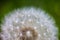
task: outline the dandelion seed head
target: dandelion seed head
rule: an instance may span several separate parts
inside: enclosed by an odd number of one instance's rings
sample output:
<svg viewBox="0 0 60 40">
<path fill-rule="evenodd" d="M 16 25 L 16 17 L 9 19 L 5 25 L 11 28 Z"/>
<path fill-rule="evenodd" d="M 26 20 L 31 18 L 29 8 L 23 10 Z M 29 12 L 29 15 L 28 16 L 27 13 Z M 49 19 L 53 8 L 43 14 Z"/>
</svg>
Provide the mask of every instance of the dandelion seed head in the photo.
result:
<svg viewBox="0 0 60 40">
<path fill-rule="evenodd" d="M 50 17 L 51 16 L 45 13 L 47 12 L 42 11 L 44 10 L 33 8 L 35 7 L 30 7 L 32 8 L 28 8 L 18 9 L 12 12 L 10 12 L 10 14 L 5 16 L 5 18 L 4 22 L 1 26 L 3 27 L 1 27 L 2 31 L 2 34 L 0 35 L 4 35 L 2 37 L 2 40 L 57 40 L 57 37 L 54 35 L 57 35 L 57 28 L 56 28 L 54 20 Z"/>
</svg>

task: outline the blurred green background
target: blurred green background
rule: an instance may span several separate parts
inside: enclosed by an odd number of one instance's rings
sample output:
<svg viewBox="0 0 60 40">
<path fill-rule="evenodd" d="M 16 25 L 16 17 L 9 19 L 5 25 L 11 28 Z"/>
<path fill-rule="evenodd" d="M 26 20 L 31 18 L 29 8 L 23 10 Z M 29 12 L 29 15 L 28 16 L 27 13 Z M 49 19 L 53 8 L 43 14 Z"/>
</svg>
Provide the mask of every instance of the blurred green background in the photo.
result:
<svg viewBox="0 0 60 40">
<path fill-rule="evenodd" d="M 2 24 L 2 20 L 4 20 L 4 17 L 7 13 L 15 9 L 17 9 L 17 8 L 21 8 L 21 7 L 29 7 L 29 6 L 32 6 L 43 9 L 44 11 L 48 12 L 55 19 L 57 27 L 58 27 L 59 31 L 58 31 L 58 38 L 60 38 L 60 1 L 59 0 L 2 0 L 0 1 L 0 24 Z M 1 26 L 0 26 L 0 32 L 1 32 Z M 59 40 L 60 40 L 60 39 Z"/>
</svg>

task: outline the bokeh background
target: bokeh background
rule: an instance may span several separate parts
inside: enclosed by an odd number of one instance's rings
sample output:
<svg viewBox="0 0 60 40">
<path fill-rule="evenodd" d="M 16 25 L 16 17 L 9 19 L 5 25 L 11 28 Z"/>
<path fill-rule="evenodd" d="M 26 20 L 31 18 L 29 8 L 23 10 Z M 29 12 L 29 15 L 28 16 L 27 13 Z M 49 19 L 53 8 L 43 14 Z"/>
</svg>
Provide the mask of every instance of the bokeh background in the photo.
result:
<svg viewBox="0 0 60 40">
<path fill-rule="evenodd" d="M 56 24 L 59 30 L 58 31 L 58 39 L 60 40 L 60 0 L 0 0 L 0 25 L 2 24 L 2 20 L 4 20 L 4 16 L 10 12 L 11 11 L 18 8 L 27 7 L 34 6 L 32 7 L 40 8 L 47 12 L 53 17 L 56 22 Z M 1 26 L 0 27 L 0 33 L 1 31 Z"/>
</svg>

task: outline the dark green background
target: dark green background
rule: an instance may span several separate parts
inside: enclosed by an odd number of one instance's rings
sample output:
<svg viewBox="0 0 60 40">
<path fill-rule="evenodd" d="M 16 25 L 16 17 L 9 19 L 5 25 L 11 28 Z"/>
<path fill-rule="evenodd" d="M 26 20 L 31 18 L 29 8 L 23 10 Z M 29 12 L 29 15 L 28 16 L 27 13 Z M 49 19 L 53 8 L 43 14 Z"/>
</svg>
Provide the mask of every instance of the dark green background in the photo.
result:
<svg viewBox="0 0 60 40">
<path fill-rule="evenodd" d="M 2 23 L 2 21 L 4 19 L 4 15 L 6 15 L 7 13 L 15 9 L 17 9 L 17 8 L 21 8 L 21 7 L 30 7 L 30 6 L 34 6 L 35 7 L 43 9 L 44 11 L 48 12 L 55 20 L 56 21 L 56 24 L 59 30 L 59 31 L 58 31 L 59 33 L 58 33 L 58 38 L 60 38 L 60 1 L 59 0 L 2 0 L 0 1 L 0 25 Z M 1 27 L 0 27 L 1 28 Z M 1 31 L 1 30 L 0 31 Z M 60 39 L 59 40 L 60 40 Z"/>
</svg>

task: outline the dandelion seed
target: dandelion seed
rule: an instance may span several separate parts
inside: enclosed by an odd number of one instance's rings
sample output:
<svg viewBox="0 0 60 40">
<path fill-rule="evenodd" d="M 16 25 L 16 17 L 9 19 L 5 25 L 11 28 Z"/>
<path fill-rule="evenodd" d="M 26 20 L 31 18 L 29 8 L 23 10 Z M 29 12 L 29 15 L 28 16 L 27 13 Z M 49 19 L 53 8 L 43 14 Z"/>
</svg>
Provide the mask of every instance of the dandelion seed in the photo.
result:
<svg viewBox="0 0 60 40">
<path fill-rule="evenodd" d="M 39 35 L 38 33 L 38 37 L 41 37 L 40 33 Z"/>
<path fill-rule="evenodd" d="M 21 24 L 24 24 L 24 21 L 22 21 Z"/>
<path fill-rule="evenodd" d="M 30 31 L 27 31 L 26 34 L 28 37 L 32 35 L 31 34 Z"/>
<path fill-rule="evenodd" d="M 46 33 L 44 33 L 44 36 L 46 36 Z"/>
<path fill-rule="evenodd" d="M 9 30 L 14 30 L 13 27 Z"/>
<path fill-rule="evenodd" d="M 21 36 L 23 36 L 21 32 L 20 35 Z"/>
<path fill-rule="evenodd" d="M 31 15 L 28 15 L 29 18 Z"/>
<path fill-rule="evenodd" d="M 17 26 L 16 29 L 19 29 L 19 26 Z"/>
<path fill-rule="evenodd" d="M 37 28 L 38 27 L 34 27 L 35 31 Z"/>
<path fill-rule="evenodd" d="M 14 34 L 15 37 L 17 37 L 17 34 Z"/>
<path fill-rule="evenodd" d="M 27 20 L 30 22 L 33 20 L 31 19 Z"/>
</svg>

